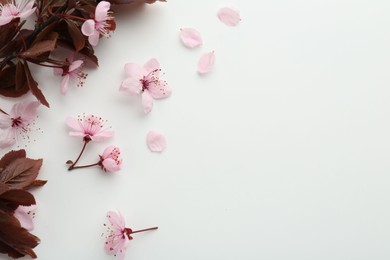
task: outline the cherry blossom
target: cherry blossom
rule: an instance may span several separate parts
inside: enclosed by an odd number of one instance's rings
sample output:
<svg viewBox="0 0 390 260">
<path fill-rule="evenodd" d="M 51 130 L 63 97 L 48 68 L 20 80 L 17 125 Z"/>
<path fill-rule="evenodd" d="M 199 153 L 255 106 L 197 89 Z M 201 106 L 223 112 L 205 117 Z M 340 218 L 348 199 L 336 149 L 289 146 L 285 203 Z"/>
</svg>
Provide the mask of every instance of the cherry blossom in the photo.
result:
<svg viewBox="0 0 390 260">
<path fill-rule="evenodd" d="M 29 1 L 21 0 L 15 0 L 9 2 L 5 4 L 0 4 L 0 26 L 3 25 L 7 24 L 16 18 L 24 19 L 31 15 L 35 10 L 37 8 L 32 6 L 35 4 L 33 0 Z"/>
<path fill-rule="evenodd" d="M 109 211 L 107 214 L 107 218 L 110 223 L 107 227 L 108 234 L 106 238 L 104 249 L 107 254 L 116 255 L 120 260 L 124 260 L 129 242 L 129 241 L 133 239 L 132 234 L 147 231 L 154 230 L 158 228 L 156 227 L 150 228 L 134 231 L 130 228 L 126 227 L 125 219 L 122 214 L 118 211 Z"/>
<path fill-rule="evenodd" d="M 101 160 L 100 164 L 103 170 L 111 173 L 119 171 L 122 163 L 122 159 L 120 156 L 120 150 L 117 146 L 112 145 L 110 146 L 109 146 L 104 150 L 103 155 L 100 156 Z"/>
<path fill-rule="evenodd" d="M 25 101 L 14 104 L 9 114 L 1 110 L 0 111 L 0 129 L 3 129 L 2 134 L 3 134 L 0 138 L 0 148 L 2 149 L 14 145 L 18 136 L 20 135 L 25 137 L 30 130 L 29 126 L 35 118 L 37 113 L 37 108 L 39 107 L 40 103 L 36 101 L 32 101 L 28 102 Z"/>
<path fill-rule="evenodd" d="M 96 46 L 98 44 L 100 36 L 101 35 L 105 37 L 109 37 L 110 30 L 113 30 L 115 25 L 113 21 L 114 17 L 112 16 L 112 12 L 109 11 L 110 7 L 110 3 L 106 1 L 101 1 L 96 7 L 95 12 L 94 19 L 89 19 L 84 22 L 81 28 L 82 33 L 86 36 L 88 36 L 88 41 L 92 46 Z"/>
<path fill-rule="evenodd" d="M 84 61 L 82 60 L 74 60 L 74 56 L 72 52 L 66 60 L 70 65 L 66 66 L 62 68 L 54 68 L 54 74 L 58 76 L 62 76 L 63 77 L 61 83 L 61 92 L 64 96 L 65 95 L 67 91 L 69 82 L 70 80 L 74 81 L 78 81 L 78 86 L 82 86 L 87 76 L 87 74 L 81 71 Z"/>
<path fill-rule="evenodd" d="M 213 69 L 215 61 L 215 52 L 213 51 L 211 52 L 210 52 L 203 54 L 199 60 L 198 65 L 198 73 L 201 74 L 205 74 L 209 72 Z"/>
<path fill-rule="evenodd" d="M 105 121 L 100 117 L 93 115 L 87 115 L 87 116 L 75 118 L 67 117 L 66 122 L 69 128 L 71 128 L 70 135 L 73 136 L 81 137 L 85 143 L 92 141 L 98 142 L 107 140 L 113 136 L 114 132 L 110 130 L 104 128 Z"/>
<path fill-rule="evenodd" d="M 153 106 L 153 99 L 160 99 L 165 98 L 170 96 L 172 92 L 171 88 L 168 86 L 167 82 L 160 79 L 160 73 L 161 71 L 159 62 L 155 59 L 151 59 L 145 63 L 143 67 L 142 67 L 137 64 L 133 63 L 127 63 L 124 68 L 127 77 L 122 83 L 119 90 L 122 93 L 126 95 L 135 95 L 142 94 L 142 103 L 144 110 L 146 114 L 152 110 Z"/>
<path fill-rule="evenodd" d="M 33 204 L 29 206 L 18 206 L 14 213 L 14 217 L 17 218 L 20 223 L 22 227 L 30 231 L 31 231 L 34 229 L 33 216 L 34 213 L 31 212 L 36 209 L 37 205 L 35 204 Z"/>
</svg>

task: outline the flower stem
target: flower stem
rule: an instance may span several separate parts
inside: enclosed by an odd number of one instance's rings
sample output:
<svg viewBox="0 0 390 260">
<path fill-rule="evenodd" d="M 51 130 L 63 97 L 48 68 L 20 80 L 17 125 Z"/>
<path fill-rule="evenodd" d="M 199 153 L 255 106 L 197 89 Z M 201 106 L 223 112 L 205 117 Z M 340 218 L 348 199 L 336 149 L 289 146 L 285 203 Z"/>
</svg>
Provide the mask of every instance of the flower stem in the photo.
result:
<svg viewBox="0 0 390 260">
<path fill-rule="evenodd" d="M 101 162 L 99 160 L 99 162 L 92 164 L 80 166 L 74 166 L 70 169 L 67 170 L 70 170 L 78 169 L 82 168 L 86 168 L 100 165 Z"/>
<path fill-rule="evenodd" d="M 134 231 L 133 230 L 131 234 L 143 232 L 147 231 L 154 230 L 158 229 L 158 227 L 154 227 L 150 228 L 144 229 Z"/>
<path fill-rule="evenodd" d="M 68 169 L 69 171 L 75 168 L 76 163 L 78 162 L 82 155 L 85 149 L 88 142 L 89 141 L 84 141 L 84 144 L 80 153 L 75 162 L 70 166 L 69 167 Z"/>
</svg>

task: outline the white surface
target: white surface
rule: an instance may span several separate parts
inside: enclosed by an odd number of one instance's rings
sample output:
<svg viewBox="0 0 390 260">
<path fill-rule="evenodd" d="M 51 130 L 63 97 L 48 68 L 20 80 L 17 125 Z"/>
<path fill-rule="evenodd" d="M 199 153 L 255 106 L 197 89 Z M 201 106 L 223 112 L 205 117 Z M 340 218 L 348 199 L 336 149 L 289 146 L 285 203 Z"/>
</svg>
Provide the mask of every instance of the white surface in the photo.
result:
<svg viewBox="0 0 390 260">
<path fill-rule="evenodd" d="M 117 15 L 118 28 L 111 39 L 101 41 L 95 52 L 101 61 L 99 69 L 90 71 L 84 88 L 71 87 L 65 98 L 60 95 L 58 79 L 42 68 L 39 74 L 39 81 L 51 105 L 50 109 L 40 108 L 38 123 L 45 133 L 33 135 L 38 141 L 27 147 L 28 157 L 45 159 L 40 178 L 48 180 L 48 184 L 35 192 L 39 205 L 35 219 L 35 232 L 43 242 L 35 249 L 40 259 L 114 259 L 103 252 L 104 240 L 101 235 L 107 209 L 119 208 L 126 216 L 129 227 L 134 229 L 159 226 L 158 231 L 134 235 L 126 259 L 149 260 L 241 259 L 320 260 L 370 259 L 381 260 L 390 259 L 389 235 L 390 231 L 390 162 L 389 157 L 390 135 L 390 73 L 389 1 L 382 0 L 308 0 L 172 1 L 144 7 L 140 12 L 123 12 Z M 124 160 L 123 169 L 119 174 L 107 175 L 96 169 L 68 172 L 63 162 L 76 157 L 82 144 L 76 139 L 68 136 L 64 120 L 67 115 L 76 116 L 85 112 L 103 116 L 116 132 L 114 140 L 101 144 L 91 144 L 83 161 L 90 162 L 110 143 L 122 147 Z M 165 77 L 174 90 L 170 99 L 157 101 L 151 115 L 143 116 L 141 106 L 118 93 L 119 84 L 124 78 L 123 65 L 129 61 L 141 63 L 154 56 L 161 62 Z M 203 34 L 204 45 L 194 50 L 184 48 L 179 41 L 180 27 L 194 27 Z M 165 133 L 169 147 L 161 154 L 151 154 L 146 145 L 146 134 L 151 128 Z M 235 28 L 226 27 L 216 17 L 217 9 L 224 6 L 233 6 L 241 10 L 242 22 Z M 212 73 L 201 77 L 196 74 L 196 64 L 201 54 L 215 49 L 216 65 Z M 2 99 L 1 106 L 9 108 L 13 101 Z"/>
</svg>

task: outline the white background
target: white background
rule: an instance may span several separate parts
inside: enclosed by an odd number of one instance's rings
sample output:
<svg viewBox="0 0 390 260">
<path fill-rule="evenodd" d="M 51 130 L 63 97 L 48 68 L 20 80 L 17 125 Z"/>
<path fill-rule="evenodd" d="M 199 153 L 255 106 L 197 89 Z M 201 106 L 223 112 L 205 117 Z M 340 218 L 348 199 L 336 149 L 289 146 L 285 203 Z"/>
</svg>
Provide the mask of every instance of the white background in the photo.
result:
<svg viewBox="0 0 390 260">
<path fill-rule="evenodd" d="M 39 258 L 47 260 L 88 259 L 114 259 L 103 252 L 104 239 L 101 235 L 107 209 L 120 209 L 126 217 L 128 226 L 135 229 L 159 226 L 159 230 L 142 234 L 135 234 L 126 259 L 148 260 L 243 259 L 305 260 L 390 259 L 390 162 L 389 158 L 390 136 L 390 57 L 389 16 L 390 2 L 385 0 L 303 0 L 171 1 L 142 7 L 136 11 L 122 10 L 117 14 L 117 29 L 110 39 L 102 39 L 95 51 L 101 63 L 99 69 L 88 69 L 89 76 L 83 88 L 71 87 L 65 97 L 59 93 L 59 80 L 48 70 L 39 68 L 37 78 L 51 105 L 50 109 L 40 108 L 37 123 L 44 133 L 32 132 L 33 143 L 27 147 L 28 157 L 45 159 L 39 178 L 49 180 L 46 186 L 34 192 L 39 204 L 35 219 L 36 226 L 34 233 L 42 239 L 36 250 Z M 64 162 L 76 157 L 82 145 L 80 140 L 68 136 L 65 117 L 91 113 L 104 117 L 117 133 L 110 142 L 90 144 L 82 163 L 94 162 L 108 144 L 115 144 L 121 147 L 124 160 L 122 172 L 110 175 L 101 172 L 98 168 L 68 172 Z M 153 57 L 157 58 L 173 91 L 171 98 L 155 102 L 153 113 L 144 116 L 140 104 L 120 94 L 117 89 L 124 78 L 123 66 L 127 62 L 143 63 Z M 190 50 L 181 45 L 178 36 L 180 27 L 194 27 L 202 33 L 205 42 L 200 49 Z M 167 136 L 168 147 L 163 154 L 152 154 L 146 147 L 146 133 L 153 129 L 163 132 Z M 227 27 L 217 19 L 216 12 L 222 6 L 233 6 L 241 11 L 242 21 L 236 28 Z M 216 65 L 212 73 L 201 77 L 196 72 L 196 63 L 201 54 L 212 50 L 216 52 Z M 1 99 L 1 108 L 9 110 L 15 100 Z"/>
</svg>

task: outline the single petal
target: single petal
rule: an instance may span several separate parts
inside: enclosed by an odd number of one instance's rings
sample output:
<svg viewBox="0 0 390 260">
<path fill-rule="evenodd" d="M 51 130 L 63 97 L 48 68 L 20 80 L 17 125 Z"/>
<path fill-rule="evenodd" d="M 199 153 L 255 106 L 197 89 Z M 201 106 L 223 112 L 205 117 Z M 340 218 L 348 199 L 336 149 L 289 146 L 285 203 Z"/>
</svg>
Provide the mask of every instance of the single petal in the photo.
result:
<svg viewBox="0 0 390 260">
<path fill-rule="evenodd" d="M 160 63 L 154 58 L 151 59 L 144 64 L 144 67 L 148 74 L 149 73 L 153 71 L 159 70 L 160 68 Z"/>
<path fill-rule="evenodd" d="M 27 18 L 29 16 L 35 11 L 36 7 L 33 8 L 34 2 L 35 1 L 29 1 L 24 7 L 22 11 L 20 12 L 19 17 L 23 19 Z"/>
<path fill-rule="evenodd" d="M 125 255 L 127 248 L 129 240 L 126 236 L 119 235 L 115 235 L 111 234 L 111 237 L 108 238 L 105 243 L 104 249 L 106 253 L 111 255 L 113 254 L 117 255 L 119 260 L 123 260 L 125 259 Z"/>
<path fill-rule="evenodd" d="M 102 155 L 103 158 L 105 159 L 109 157 L 112 152 L 113 152 L 116 147 L 117 146 L 111 145 L 106 148 L 105 149 Z"/>
<path fill-rule="evenodd" d="M 6 129 L 11 127 L 12 125 L 12 120 L 10 116 L 5 114 L 1 112 L 0 113 L 0 128 L 2 129 Z"/>
<path fill-rule="evenodd" d="M 198 63 L 198 71 L 200 74 L 204 74 L 210 72 L 214 66 L 215 60 L 215 55 L 214 51 L 210 52 L 209 52 L 202 55 Z"/>
<path fill-rule="evenodd" d="M 172 90 L 169 86 L 165 81 L 161 81 L 157 84 L 153 83 L 148 85 L 148 90 L 151 95 L 154 99 L 159 99 L 166 98 L 170 96 L 172 92 Z"/>
<path fill-rule="evenodd" d="M 106 216 L 109 221 L 113 226 L 116 230 L 117 229 L 121 230 L 125 228 L 125 219 L 120 211 L 109 211 Z"/>
<path fill-rule="evenodd" d="M 16 143 L 16 132 L 14 131 L 15 130 L 11 128 L 3 131 L 2 132 L 0 136 L 0 149 L 3 149 L 13 145 Z"/>
<path fill-rule="evenodd" d="M 126 76 L 136 79 L 142 79 L 144 75 L 148 74 L 147 73 L 144 68 L 143 69 L 140 65 L 133 63 L 126 63 L 124 68 Z"/>
<path fill-rule="evenodd" d="M 97 46 L 98 42 L 99 42 L 100 34 L 98 31 L 95 31 L 95 33 L 89 36 L 88 39 L 89 43 L 93 46 Z"/>
<path fill-rule="evenodd" d="M 66 123 L 68 127 L 72 129 L 74 132 L 78 132 L 84 135 L 84 129 L 81 122 L 77 119 L 72 117 L 67 117 L 66 119 Z"/>
<path fill-rule="evenodd" d="M 7 24 L 12 21 L 13 17 L 11 16 L 1 16 L 0 19 L 0 26 Z"/>
<path fill-rule="evenodd" d="M 88 19 L 88 20 L 84 22 L 81 28 L 81 32 L 86 36 L 90 36 L 94 34 L 96 32 L 95 25 L 95 21 L 91 19 Z"/>
<path fill-rule="evenodd" d="M 145 90 L 142 94 L 142 104 L 144 111 L 145 114 L 147 114 L 152 111 L 153 105 L 153 99 L 149 92 L 150 91 Z"/>
<path fill-rule="evenodd" d="M 62 76 L 63 73 L 63 69 L 59 68 L 54 68 L 53 71 L 54 75 L 58 76 Z"/>
<path fill-rule="evenodd" d="M 236 26 L 241 20 L 239 11 L 233 8 L 225 7 L 223 8 L 222 8 L 218 11 L 217 15 L 220 21 L 229 26 Z"/>
<path fill-rule="evenodd" d="M 154 131 L 149 131 L 147 135 L 147 144 L 149 148 L 152 152 L 162 152 L 166 147 L 166 139 L 160 132 Z"/>
<path fill-rule="evenodd" d="M 73 61 L 69 67 L 69 72 L 71 72 L 81 67 L 81 65 L 85 62 L 82 60 L 75 60 L 77 61 Z"/>
<path fill-rule="evenodd" d="M 18 219 L 22 227 L 28 230 L 28 231 L 32 231 L 34 229 L 34 225 L 32 216 L 29 214 L 27 214 L 36 208 L 36 204 L 29 206 L 18 206 L 18 207 L 14 212 L 14 217 Z"/>
<path fill-rule="evenodd" d="M 67 91 L 70 77 L 69 74 L 67 75 L 65 75 L 62 80 L 61 83 L 61 85 L 60 90 L 62 95 L 65 95 Z"/>
<path fill-rule="evenodd" d="M 115 160 L 111 158 L 106 158 L 108 159 L 103 160 L 103 163 L 102 161 L 103 166 L 106 171 L 111 173 L 116 172 L 120 170 L 120 164 Z"/>
<path fill-rule="evenodd" d="M 133 78 L 126 78 L 122 83 L 119 89 L 119 91 L 125 95 L 137 95 L 141 93 L 142 88 L 142 84 L 140 80 Z"/>
<path fill-rule="evenodd" d="M 92 141 L 98 142 L 105 141 L 109 139 L 114 135 L 114 131 L 102 130 L 104 131 L 101 131 L 97 133 L 92 136 L 91 137 Z"/>
<path fill-rule="evenodd" d="M 36 101 L 24 101 L 22 102 L 16 103 L 12 108 L 10 112 L 10 116 L 14 118 L 21 117 L 22 121 L 22 123 L 26 125 L 32 121 L 36 116 L 37 112 L 37 108 L 39 107 L 40 103 Z"/>
<path fill-rule="evenodd" d="M 202 39 L 201 35 L 196 29 L 190 28 L 181 28 L 180 31 L 180 38 L 182 42 L 186 47 L 193 48 L 197 47 L 201 45 L 202 45 Z"/>
<path fill-rule="evenodd" d="M 110 8 L 110 3 L 106 1 L 102 1 L 96 6 L 95 13 L 95 20 L 99 22 L 101 22 L 106 21 L 108 16 L 107 14 Z"/>
</svg>

